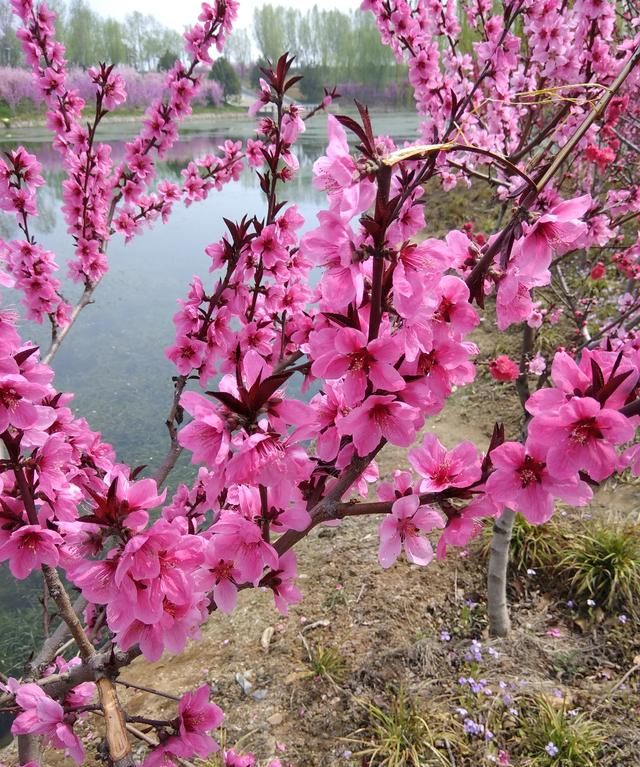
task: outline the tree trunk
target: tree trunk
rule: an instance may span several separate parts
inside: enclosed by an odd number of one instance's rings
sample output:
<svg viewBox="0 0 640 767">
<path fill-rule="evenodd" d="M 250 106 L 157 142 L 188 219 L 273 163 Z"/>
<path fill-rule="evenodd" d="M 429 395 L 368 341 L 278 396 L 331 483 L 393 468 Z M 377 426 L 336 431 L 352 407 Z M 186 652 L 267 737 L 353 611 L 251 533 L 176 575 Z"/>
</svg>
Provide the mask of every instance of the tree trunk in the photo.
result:
<svg viewBox="0 0 640 767">
<path fill-rule="evenodd" d="M 515 517 L 515 512 L 509 509 L 505 509 L 499 518 L 495 521 L 494 526 L 489 559 L 487 588 L 488 594 L 488 605 L 489 631 L 491 636 L 503 637 L 507 636 L 510 630 L 510 622 L 507 598 L 507 580 L 510 545 Z"/>
<path fill-rule="evenodd" d="M 18 736 L 18 761 L 21 766 L 30 763 L 39 764 L 41 756 L 40 741 L 40 737 L 36 735 L 28 734 Z"/>
</svg>

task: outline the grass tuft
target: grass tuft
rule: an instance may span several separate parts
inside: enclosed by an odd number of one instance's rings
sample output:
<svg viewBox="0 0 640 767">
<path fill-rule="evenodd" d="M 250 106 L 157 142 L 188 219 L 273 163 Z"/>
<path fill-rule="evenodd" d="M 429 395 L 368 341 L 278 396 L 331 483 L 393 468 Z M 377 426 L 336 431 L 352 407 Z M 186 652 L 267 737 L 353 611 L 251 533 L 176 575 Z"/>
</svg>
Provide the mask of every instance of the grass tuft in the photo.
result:
<svg viewBox="0 0 640 767">
<path fill-rule="evenodd" d="M 593 600 L 597 606 L 606 611 L 624 607 L 630 612 L 638 614 L 640 595 L 640 527 L 636 524 L 611 520 L 607 520 L 598 523 L 586 532 L 574 537 L 560 562 L 560 570 L 570 578 L 570 589 L 575 598 L 582 603 L 589 599 Z"/>
<path fill-rule="evenodd" d="M 540 696 L 522 701 L 522 715 L 519 733 L 520 748 L 525 759 L 523 764 L 529 767 L 596 767 L 602 754 L 605 742 L 605 728 L 582 712 L 569 711 L 563 702 L 558 706 L 548 698 Z"/>
<path fill-rule="evenodd" d="M 332 648 L 327 648 L 319 647 L 310 652 L 309 657 L 309 662 L 314 675 L 320 677 L 327 678 L 336 683 L 338 683 L 344 679 L 347 670 L 345 661 L 341 654 L 336 650 Z"/>
<path fill-rule="evenodd" d="M 459 738 L 453 730 L 435 730 L 430 727 L 425 718 L 418 710 L 414 701 L 407 698 L 403 690 L 394 696 L 388 711 L 370 702 L 364 703 L 368 720 L 367 726 L 356 732 L 349 740 L 361 747 L 353 756 L 363 757 L 363 764 L 379 767 L 453 767 L 451 752 L 451 744 L 458 742 Z"/>
<path fill-rule="evenodd" d="M 561 524 L 555 517 L 541 525 L 532 525 L 520 514 L 516 514 L 510 546 L 510 565 L 513 571 L 519 575 L 523 575 L 530 569 L 544 572 L 553 569 L 559 562 L 565 542 L 566 535 L 565 530 Z M 484 527 L 481 548 L 482 555 L 488 558 L 493 534 L 493 525 L 488 525 Z"/>
</svg>

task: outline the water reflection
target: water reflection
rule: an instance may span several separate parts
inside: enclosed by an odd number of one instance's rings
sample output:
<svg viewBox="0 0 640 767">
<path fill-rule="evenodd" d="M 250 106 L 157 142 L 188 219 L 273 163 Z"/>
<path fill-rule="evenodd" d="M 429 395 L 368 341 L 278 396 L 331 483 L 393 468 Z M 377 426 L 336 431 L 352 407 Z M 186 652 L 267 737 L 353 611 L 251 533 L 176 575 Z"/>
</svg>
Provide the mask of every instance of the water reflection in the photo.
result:
<svg viewBox="0 0 640 767">
<path fill-rule="evenodd" d="M 176 207 L 169 223 L 146 231 L 127 246 L 116 236 L 109 247 L 110 272 L 95 294 L 95 304 L 87 308 L 54 361 L 57 388 L 76 392 L 75 407 L 117 450 L 120 459 L 133 465 L 146 464 L 152 467 L 160 460 L 167 446 L 164 422 L 170 401 L 172 368 L 162 352 L 173 340 L 172 318 L 178 298 L 185 294 L 187 285 L 194 273 L 211 282 L 204 247 L 224 234 L 223 216 L 234 220 L 246 212 L 260 214 L 265 208 L 255 175 L 245 170 L 239 182 L 226 187 L 222 193 L 213 192 L 206 202 Z M 44 168 L 47 184 L 39 198 L 40 215 L 33 229 L 38 240 L 57 254 L 59 264 L 67 260 L 71 245 L 60 210 L 61 185 L 64 178 L 59 158 L 48 143 L 25 141 L 30 151 L 36 152 Z M 311 185 L 311 166 L 326 145 L 326 122 L 322 117 L 314 119 L 296 149 L 301 168 L 296 180 L 285 188 L 288 201 L 297 203 L 309 229 L 324 198 Z M 210 129 L 187 131 L 159 168 L 159 176 L 178 180 L 182 169 L 190 159 L 211 152 L 225 139 L 245 139 L 252 135 L 253 124 L 247 121 L 230 121 Z M 377 133 L 392 135 L 397 140 L 413 139 L 418 125 L 414 114 L 373 115 L 374 127 Z M 24 326 L 23 334 L 46 346 L 46 327 Z M 123 156 L 126 134 L 110 137 L 115 162 Z M 1 236 L 17 234 L 6 217 L 0 219 Z M 78 287 L 65 282 L 64 288 L 70 297 L 78 296 Z"/>
<path fill-rule="evenodd" d="M 74 408 L 116 448 L 119 458 L 133 466 L 145 464 L 151 468 L 161 461 L 168 445 L 164 424 L 171 398 L 173 369 L 162 353 L 173 341 L 172 316 L 176 309 L 176 300 L 183 296 L 194 273 L 210 284 L 215 278 L 209 274 L 205 246 L 219 238 L 224 232 L 223 216 L 235 220 L 245 213 L 261 215 L 265 205 L 254 174 L 246 171 L 238 183 L 226 187 L 222 193 L 213 192 L 207 201 L 187 207 L 177 205 L 168 224 L 147 230 L 126 247 L 119 236 L 109 246 L 110 271 L 95 294 L 95 303 L 86 309 L 54 361 L 57 389 L 75 392 Z M 0 567 L 0 671 L 18 675 L 31 649 L 39 643 L 41 627 L 37 597 L 42 587 L 38 575 L 16 584 L 5 569 Z M 30 140 L 0 134 L 0 150 L 22 143 L 38 155 L 48 184 L 39 191 L 39 216 L 32 227 L 37 240 L 56 253 L 62 268 L 72 249 L 61 212 L 61 187 L 64 177 L 59 158 L 43 135 L 38 139 L 32 130 Z M 285 188 L 288 201 L 297 203 L 309 229 L 315 225 L 315 214 L 325 200 L 311 185 L 311 166 L 326 144 L 326 121 L 320 117 L 309 126 L 296 150 L 301 166 L 296 180 Z M 206 130 L 190 129 L 159 169 L 159 176 L 176 180 L 189 159 L 211 152 L 225 139 L 245 139 L 252 135 L 253 124 L 246 121 L 231 121 Z M 398 141 L 415 138 L 417 127 L 416 114 L 372 115 L 375 132 L 392 136 Z M 121 127 L 108 126 L 104 133 L 113 146 L 113 157 L 117 162 L 122 156 L 127 135 Z M 46 328 L 24 322 L 21 335 L 47 347 Z M 0 213 L 0 239 L 19 236 L 13 218 Z M 185 457 L 172 476 L 172 485 L 192 477 L 192 469 Z M 71 299 L 80 292 L 62 273 L 65 293 Z M 19 298 L 4 291 L 1 304 L 15 303 Z M 0 721 L 0 743 L 7 724 Z"/>
</svg>

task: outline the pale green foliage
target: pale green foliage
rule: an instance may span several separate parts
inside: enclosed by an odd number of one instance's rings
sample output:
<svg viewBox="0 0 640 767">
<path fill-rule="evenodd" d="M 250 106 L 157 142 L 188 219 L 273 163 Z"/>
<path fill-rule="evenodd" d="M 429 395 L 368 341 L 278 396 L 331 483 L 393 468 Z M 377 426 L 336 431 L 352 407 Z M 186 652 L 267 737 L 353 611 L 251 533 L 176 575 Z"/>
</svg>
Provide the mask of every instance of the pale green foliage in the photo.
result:
<svg viewBox="0 0 640 767">
<path fill-rule="evenodd" d="M 0 0 L 0 66 L 17 66 L 23 59 L 19 41 L 16 36 L 15 31 L 15 18 L 13 14 L 9 0 Z"/>
<path fill-rule="evenodd" d="M 519 732 L 520 749 L 525 759 L 522 763 L 528 767 L 596 767 L 605 742 L 605 731 L 602 725 L 588 717 L 585 713 L 570 711 L 562 701 L 559 706 L 546 697 L 540 696 L 520 701 L 522 714 Z M 545 749 L 550 742 L 558 749 L 558 753 L 552 756 Z"/>
<path fill-rule="evenodd" d="M 344 678 L 346 671 L 346 664 L 344 659 L 338 651 L 332 648 L 328 648 L 318 647 L 310 652 L 309 662 L 312 670 L 315 676 L 325 677 L 335 682 L 339 682 Z"/>
<path fill-rule="evenodd" d="M 515 518 L 509 553 L 510 565 L 515 573 L 524 574 L 529 569 L 540 571 L 548 570 L 559 563 L 565 543 L 566 533 L 560 522 L 553 518 L 543 525 L 531 525 L 520 513 Z M 494 528 L 489 524 L 484 527 L 481 550 L 483 555 L 488 557 Z"/>
<path fill-rule="evenodd" d="M 57 36 L 65 46 L 66 58 L 71 65 L 83 68 L 95 65 L 98 60 L 111 64 L 128 64 L 139 70 L 155 70 L 164 52 L 171 52 L 174 60 L 183 48 L 183 42 L 179 33 L 163 26 L 153 16 L 134 11 L 128 15 L 124 23 L 110 17 L 104 17 L 93 9 L 87 0 L 54 0 L 47 3 L 56 14 L 55 24 Z M 0 42 L 4 37 L 4 27 L 11 22 L 11 17 L 6 14 L 7 0 L 0 0 Z M 11 54 L 7 63 L 0 58 L 0 65 L 4 63 L 16 64 L 18 59 Z M 15 42 L 15 34 L 11 28 L 9 37 Z"/>
<path fill-rule="evenodd" d="M 637 612 L 640 595 L 640 527 L 636 524 L 609 519 L 597 523 L 587 531 L 577 535 L 573 538 L 560 563 L 561 571 L 570 579 L 570 590 L 581 603 L 592 598 L 598 607 L 607 610 L 623 607 L 632 612 Z"/>
<path fill-rule="evenodd" d="M 382 44 L 372 14 L 348 13 L 333 9 L 325 9 L 315 6 L 311 10 L 304 12 L 294 7 L 266 4 L 256 9 L 254 16 L 254 33 L 262 58 L 274 61 L 285 51 L 296 56 L 297 66 L 306 69 L 331 70 L 331 76 L 336 82 L 355 81 L 367 84 L 385 85 L 397 74 L 398 66 L 390 49 Z"/>
<path fill-rule="evenodd" d="M 354 755 L 367 758 L 367 763 L 378 767 L 453 767 L 446 744 L 456 743 L 459 739 L 457 733 L 450 729 L 436 730 L 418 710 L 415 702 L 407 698 L 402 689 L 393 699 L 387 711 L 371 702 L 363 703 L 367 713 L 368 722 L 367 726 L 357 731 L 349 740 L 360 747 Z"/>
</svg>

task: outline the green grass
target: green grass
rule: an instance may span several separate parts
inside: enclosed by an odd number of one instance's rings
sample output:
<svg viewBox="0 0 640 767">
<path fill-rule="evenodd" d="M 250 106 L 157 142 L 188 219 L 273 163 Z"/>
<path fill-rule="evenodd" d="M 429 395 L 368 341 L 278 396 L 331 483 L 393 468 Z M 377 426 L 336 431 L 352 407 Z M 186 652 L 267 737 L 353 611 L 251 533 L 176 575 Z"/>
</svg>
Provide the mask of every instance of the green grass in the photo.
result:
<svg viewBox="0 0 640 767">
<path fill-rule="evenodd" d="M 451 729 L 435 730 L 427 722 L 427 718 L 418 711 L 415 702 L 406 697 L 405 692 L 401 690 L 393 699 L 387 710 L 370 702 L 363 703 L 367 715 L 368 723 L 348 740 L 360 748 L 353 755 L 364 759 L 362 763 L 376 767 L 454 767 L 446 745 L 458 742 L 460 737 Z"/>
<path fill-rule="evenodd" d="M 9 121 L 9 124 L 12 120 L 31 119 L 42 118 L 44 121 L 44 110 L 39 110 L 30 102 L 25 102 L 25 105 L 19 104 L 14 114 L 6 103 L 0 101 L 0 122 Z"/>
<path fill-rule="evenodd" d="M 583 653 L 578 650 L 561 650 L 555 653 L 551 660 L 552 668 L 555 674 L 560 680 L 571 682 L 586 672 L 585 660 Z"/>
<path fill-rule="evenodd" d="M 623 608 L 637 616 L 640 607 L 640 525 L 610 519 L 598 523 L 588 530 L 574 537 L 560 562 L 560 571 L 569 578 L 571 593 L 581 606 L 589 599 L 593 600 L 599 608 L 607 612 Z"/>
<path fill-rule="evenodd" d="M 532 525 L 519 513 L 515 519 L 510 546 L 510 566 L 513 572 L 523 576 L 529 568 L 538 571 L 548 571 L 554 568 L 560 561 L 566 541 L 565 529 L 555 517 L 541 525 Z M 481 552 L 484 557 L 489 557 L 493 528 L 491 524 L 484 527 L 481 548 Z"/>
<path fill-rule="evenodd" d="M 320 647 L 311 651 L 309 655 L 309 664 L 314 675 L 320 677 L 327 678 L 336 683 L 340 682 L 344 679 L 346 672 L 346 664 L 344 659 L 338 651 L 332 648 L 326 648 Z"/>
<path fill-rule="evenodd" d="M 0 101 L 0 128 L 2 128 L 2 123 L 6 121 L 10 124 L 14 121 L 31 120 L 44 122 L 45 116 L 45 111 L 34 106 L 31 102 L 26 101 L 18 105 L 14 114 L 6 103 Z M 193 115 L 246 113 L 246 107 L 232 104 L 223 104 L 216 107 L 208 105 L 193 105 Z M 106 122 L 123 117 L 142 117 L 145 111 L 144 107 L 132 108 L 123 107 L 105 117 Z"/>
<path fill-rule="evenodd" d="M 521 700 L 522 716 L 519 731 L 520 751 L 525 760 L 517 763 L 531 767 L 596 767 L 603 749 L 606 737 L 605 730 L 601 724 L 591 719 L 584 712 L 570 712 L 564 702 L 557 707 L 547 698 L 541 696 Z M 549 754 L 546 749 L 550 743 L 558 749 L 558 753 L 554 755 Z"/>
</svg>

